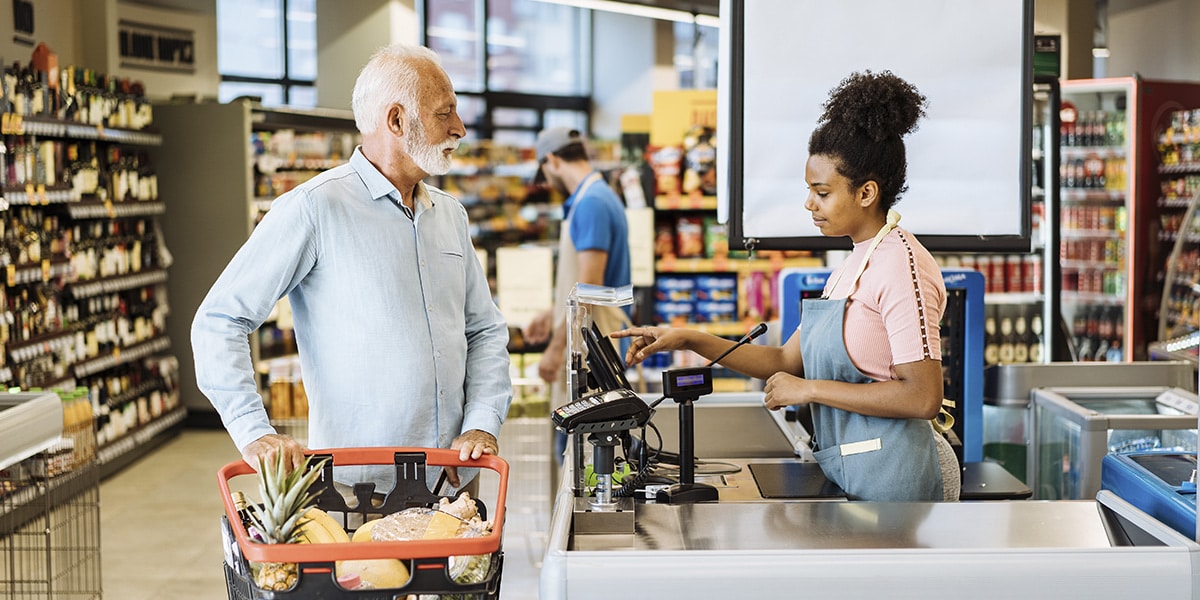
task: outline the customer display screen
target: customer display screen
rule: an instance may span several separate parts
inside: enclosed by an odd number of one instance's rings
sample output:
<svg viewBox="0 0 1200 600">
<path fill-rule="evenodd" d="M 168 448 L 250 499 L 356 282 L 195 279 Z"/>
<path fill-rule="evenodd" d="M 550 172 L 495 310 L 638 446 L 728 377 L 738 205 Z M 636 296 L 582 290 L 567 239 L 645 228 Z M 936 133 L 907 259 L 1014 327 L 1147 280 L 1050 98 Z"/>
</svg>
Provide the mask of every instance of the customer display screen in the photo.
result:
<svg viewBox="0 0 1200 600">
<path fill-rule="evenodd" d="M 730 248 L 742 248 L 751 239 L 757 249 L 850 249 L 846 237 L 824 237 L 805 211 L 807 143 L 831 90 L 854 71 L 891 72 L 913 84 L 928 100 L 925 117 L 918 122 L 917 130 L 905 137 L 908 189 L 894 206 L 903 216 L 900 226 L 918 235 L 928 249 L 954 251 L 988 250 L 1029 251 L 1031 220 L 1032 94 L 1032 0 L 976 0 L 972 2 L 845 0 L 722 0 L 720 10 L 721 69 L 718 74 L 718 199 L 721 216 L 729 218 Z"/>
</svg>

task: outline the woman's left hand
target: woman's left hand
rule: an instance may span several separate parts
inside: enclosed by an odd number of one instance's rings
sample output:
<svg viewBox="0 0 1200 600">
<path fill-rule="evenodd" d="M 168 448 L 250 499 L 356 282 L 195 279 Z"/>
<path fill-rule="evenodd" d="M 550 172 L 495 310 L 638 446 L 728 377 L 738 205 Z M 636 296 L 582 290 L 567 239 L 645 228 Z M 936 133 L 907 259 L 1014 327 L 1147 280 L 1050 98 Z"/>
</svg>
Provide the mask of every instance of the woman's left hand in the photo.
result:
<svg viewBox="0 0 1200 600">
<path fill-rule="evenodd" d="M 811 382 L 803 378 L 792 375 L 785 372 L 778 372 L 767 379 L 764 389 L 765 393 L 764 401 L 766 406 L 769 410 L 777 410 L 790 405 L 804 405 L 809 403 L 807 394 L 811 387 Z"/>
</svg>

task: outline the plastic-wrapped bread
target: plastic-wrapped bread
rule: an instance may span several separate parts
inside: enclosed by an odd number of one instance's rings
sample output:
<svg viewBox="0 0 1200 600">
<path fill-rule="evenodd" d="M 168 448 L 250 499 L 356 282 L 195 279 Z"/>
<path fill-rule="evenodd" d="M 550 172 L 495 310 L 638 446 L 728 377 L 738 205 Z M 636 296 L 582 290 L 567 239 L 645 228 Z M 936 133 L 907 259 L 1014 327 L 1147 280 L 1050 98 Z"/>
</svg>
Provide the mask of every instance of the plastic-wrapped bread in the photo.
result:
<svg viewBox="0 0 1200 600">
<path fill-rule="evenodd" d="M 376 522 L 370 531 L 372 541 L 408 541 L 424 539 L 426 533 L 435 513 L 440 512 L 433 509 L 422 507 L 414 507 L 386 516 Z"/>
<path fill-rule="evenodd" d="M 426 539 L 449 539 L 457 537 L 469 537 L 463 534 L 468 531 L 482 531 L 485 535 L 490 529 L 490 523 L 484 523 L 478 519 L 478 509 L 473 499 L 465 492 L 452 502 L 445 498 L 441 499 L 436 509 L 417 507 L 407 509 L 382 518 L 370 528 L 371 540 L 376 541 L 404 541 Z"/>
</svg>

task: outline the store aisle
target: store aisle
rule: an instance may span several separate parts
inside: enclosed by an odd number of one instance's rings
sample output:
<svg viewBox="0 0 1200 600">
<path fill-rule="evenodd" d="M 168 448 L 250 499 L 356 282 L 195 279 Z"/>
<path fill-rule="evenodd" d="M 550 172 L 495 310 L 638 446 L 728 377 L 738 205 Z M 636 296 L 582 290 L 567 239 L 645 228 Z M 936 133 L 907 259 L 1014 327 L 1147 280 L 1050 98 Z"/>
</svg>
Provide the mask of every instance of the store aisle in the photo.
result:
<svg viewBox="0 0 1200 600">
<path fill-rule="evenodd" d="M 105 598 L 125 600 L 227 599 L 228 595 L 223 576 L 219 521 L 223 509 L 217 487 L 217 468 L 240 457 L 224 431 L 188 429 L 145 457 L 100 484 L 102 585 Z M 537 598 L 537 580 L 549 518 L 547 430 L 543 419 L 514 419 L 506 423 L 500 439 L 502 454 L 510 463 L 508 512 L 504 538 L 505 563 L 500 596 L 507 600 L 529 600 Z M 497 483 L 484 479 L 481 484 L 481 498 L 492 506 L 488 491 L 493 494 Z"/>
<path fill-rule="evenodd" d="M 218 522 L 223 510 L 217 487 L 216 471 L 219 467 L 240 457 L 224 431 L 185 430 L 185 432 L 103 482 L 100 487 L 102 585 L 105 598 L 132 600 L 169 600 L 189 598 L 223 598 L 227 596 L 221 564 L 223 560 Z"/>
</svg>

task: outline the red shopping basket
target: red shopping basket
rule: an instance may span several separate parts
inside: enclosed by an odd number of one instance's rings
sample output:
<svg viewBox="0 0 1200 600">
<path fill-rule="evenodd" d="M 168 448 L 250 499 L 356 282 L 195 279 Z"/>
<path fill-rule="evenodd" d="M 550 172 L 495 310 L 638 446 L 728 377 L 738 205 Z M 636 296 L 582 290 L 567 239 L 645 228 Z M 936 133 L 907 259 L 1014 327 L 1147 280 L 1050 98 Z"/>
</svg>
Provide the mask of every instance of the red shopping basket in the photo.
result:
<svg viewBox="0 0 1200 600">
<path fill-rule="evenodd" d="M 229 481 L 236 477 L 256 473 L 245 461 L 230 462 L 218 471 L 218 481 L 226 513 L 221 522 L 226 544 L 225 570 L 230 600 L 348 598 L 367 600 L 391 600 L 411 594 L 448 594 L 479 598 L 498 598 L 502 563 L 501 538 L 507 492 L 508 464 L 503 459 L 489 454 L 474 460 L 461 461 L 457 450 L 426 448 L 348 448 L 313 451 L 309 453 L 318 459 L 330 458 L 309 491 L 316 494 L 316 506 L 327 512 L 342 515 L 342 524 L 363 522 L 409 508 L 434 506 L 442 497 L 429 489 L 426 478 L 427 466 L 481 468 L 496 472 L 499 481 L 491 533 L 473 538 L 379 542 L 288 544 L 263 544 L 251 540 L 232 498 Z M 407 562 L 411 578 L 402 588 L 348 590 L 337 583 L 335 567 L 337 560 L 399 559 Z M 383 494 L 381 503 L 372 483 L 354 485 L 350 500 L 332 486 L 334 466 L 395 465 L 395 487 Z M 297 584 L 287 591 L 267 591 L 256 586 L 250 573 L 249 563 L 298 563 Z M 463 557 L 489 555 L 486 575 L 471 582 L 456 581 L 450 572 L 451 557 Z M 489 515 L 487 507 L 476 498 L 482 519 Z"/>
</svg>

